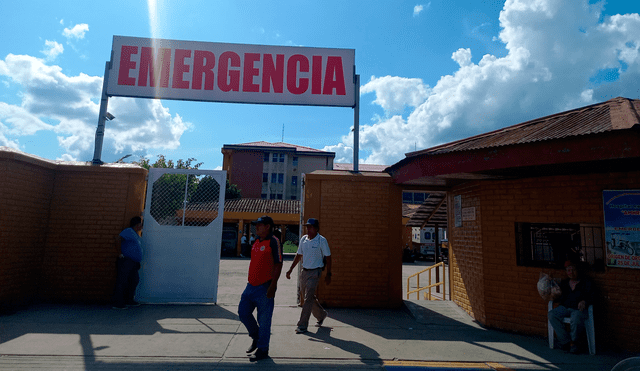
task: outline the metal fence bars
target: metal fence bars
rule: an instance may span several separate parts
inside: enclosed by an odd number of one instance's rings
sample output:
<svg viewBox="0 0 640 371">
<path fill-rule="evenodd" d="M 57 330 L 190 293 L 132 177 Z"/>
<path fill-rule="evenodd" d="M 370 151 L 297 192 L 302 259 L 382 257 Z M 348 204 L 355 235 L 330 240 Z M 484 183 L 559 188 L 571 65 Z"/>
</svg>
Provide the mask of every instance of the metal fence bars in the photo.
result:
<svg viewBox="0 0 640 371">
<path fill-rule="evenodd" d="M 409 300 L 411 294 L 416 293 L 416 299 L 420 301 L 420 292 L 425 290 L 429 291 L 424 293 L 424 300 L 442 300 L 445 296 L 444 292 L 445 278 L 445 269 L 444 262 L 440 262 L 412 275 L 407 278 L 407 300 Z M 423 287 L 420 286 L 420 274 L 424 273 L 427 272 L 428 278 L 428 285 Z M 442 275 L 436 275 L 436 282 L 432 284 L 432 270 L 442 268 Z M 410 282 L 413 277 L 417 278 L 416 290 L 410 290 Z M 435 294 L 432 294 L 432 288 L 442 286 L 442 294 L 437 289 Z"/>
</svg>

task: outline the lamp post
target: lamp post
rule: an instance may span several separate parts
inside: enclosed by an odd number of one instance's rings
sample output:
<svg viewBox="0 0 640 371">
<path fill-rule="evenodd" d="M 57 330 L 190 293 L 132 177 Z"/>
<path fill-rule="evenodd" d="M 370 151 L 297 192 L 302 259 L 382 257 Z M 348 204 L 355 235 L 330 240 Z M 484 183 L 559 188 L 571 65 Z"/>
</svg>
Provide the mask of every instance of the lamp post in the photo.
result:
<svg viewBox="0 0 640 371">
<path fill-rule="evenodd" d="M 104 163 L 101 160 L 101 156 L 103 141 L 105 126 L 105 121 L 112 120 L 116 117 L 107 112 L 108 101 L 107 88 L 108 83 L 110 66 L 110 62 L 106 62 L 101 99 L 99 115 L 98 126 L 96 131 L 95 140 L 94 156 L 92 162 L 95 165 L 100 165 Z"/>
</svg>

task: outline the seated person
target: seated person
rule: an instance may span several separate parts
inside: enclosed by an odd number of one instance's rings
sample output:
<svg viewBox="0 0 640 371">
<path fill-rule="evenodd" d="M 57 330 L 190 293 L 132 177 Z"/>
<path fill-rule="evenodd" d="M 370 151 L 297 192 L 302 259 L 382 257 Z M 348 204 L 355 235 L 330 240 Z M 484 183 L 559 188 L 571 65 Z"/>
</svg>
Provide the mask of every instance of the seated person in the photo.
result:
<svg viewBox="0 0 640 371">
<path fill-rule="evenodd" d="M 578 353 L 581 349 L 579 341 L 584 331 L 584 324 L 588 316 L 587 307 L 593 303 L 593 295 L 592 284 L 587 278 L 582 276 L 577 263 L 572 261 L 565 262 L 565 268 L 568 278 L 562 281 L 560 285 L 561 292 L 558 298 L 553 301 L 560 305 L 548 312 L 549 320 L 555 332 L 561 348 L 566 350 L 569 349 L 571 353 Z M 568 333 L 563 322 L 566 317 L 570 317 L 570 333 Z"/>
</svg>

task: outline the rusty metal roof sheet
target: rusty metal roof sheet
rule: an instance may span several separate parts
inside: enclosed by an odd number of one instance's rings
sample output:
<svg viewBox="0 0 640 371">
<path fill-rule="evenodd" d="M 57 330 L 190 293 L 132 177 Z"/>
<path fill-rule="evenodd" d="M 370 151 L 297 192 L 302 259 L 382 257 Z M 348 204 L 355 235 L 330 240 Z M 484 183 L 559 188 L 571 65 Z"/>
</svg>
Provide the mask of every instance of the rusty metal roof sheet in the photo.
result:
<svg viewBox="0 0 640 371">
<path fill-rule="evenodd" d="M 422 155 L 431 155 L 520 144 L 593 134 L 602 133 L 610 131 L 628 129 L 640 123 L 640 100 L 618 97 L 608 101 L 532 120 L 490 132 L 419 151 L 407 153 L 405 157 L 412 157 Z"/>
</svg>

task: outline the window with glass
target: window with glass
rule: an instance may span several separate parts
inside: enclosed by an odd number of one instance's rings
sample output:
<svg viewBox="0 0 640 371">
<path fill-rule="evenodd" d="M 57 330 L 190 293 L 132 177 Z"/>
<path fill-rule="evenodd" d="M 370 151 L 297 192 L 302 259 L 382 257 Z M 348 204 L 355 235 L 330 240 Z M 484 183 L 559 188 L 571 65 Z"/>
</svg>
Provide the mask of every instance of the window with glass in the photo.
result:
<svg viewBox="0 0 640 371">
<path fill-rule="evenodd" d="M 283 198 L 283 194 L 277 194 L 277 199 L 282 200 Z"/>
<path fill-rule="evenodd" d="M 262 193 L 261 195 L 261 199 L 267 199 L 267 194 L 266 193 Z"/>
<path fill-rule="evenodd" d="M 277 183 L 277 173 L 272 173 L 271 176 L 271 183 Z"/>
<path fill-rule="evenodd" d="M 263 178 L 262 182 L 265 183 L 267 183 L 269 179 L 268 173 L 263 173 Z"/>
<path fill-rule="evenodd" d="M 284 163 L 285 161 L 285 155 L 286 154 L 282 153 L 280 154 L 279 155 L 279 162 Z"/>
<path fill-rule="evenodd" d="M 265 152 L 264 155 L 264 160 L 262 161 L 266 162 L 269 162 L 269 155 L 270 157 L 269 153 Z"/>
<path fill-rule="evenodd" d="M 270 196 L 270 198 L 271 200 L 276 199 L 276 195 L 275 193 L 271 193 Z"/>
<path fill-rule="evenodd" d="M 291 185 L 293 186 L 297 186 L 298 177 L 296 176 L 292 176 L 291 181 Z"/>
<path fill-rule="evenodd" d="M 278 183 L 280 184 L 284 184 L 284 175 L 283 173 L 279 173 L 278 176 Z"/>
<path fill-rule="evenodd" d="M 297 198 L 294 194 L 292 197 L 291 195 L 291 200 L 296 200 Z"/>
<path fill-rule="evenodd" d="M 403 194 L 403 203 L 412 204 L 422 204 L 428 197 L 428 193 L 420 192 L 414 192 L 404 191 Z"/>
<path fill-rule="evenodd" d="M 298 166 L 298 158 L 299 157 L 295 156 L 292 158 L 292 162 L 293 166 Z"/>
<path fill-rule="evenodd" d="M 272 163 L 273 162 L 278 162 L 278 155 L 277 153 L 273 153 Z"/>
</svg>

